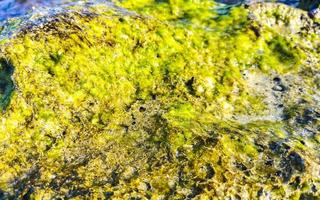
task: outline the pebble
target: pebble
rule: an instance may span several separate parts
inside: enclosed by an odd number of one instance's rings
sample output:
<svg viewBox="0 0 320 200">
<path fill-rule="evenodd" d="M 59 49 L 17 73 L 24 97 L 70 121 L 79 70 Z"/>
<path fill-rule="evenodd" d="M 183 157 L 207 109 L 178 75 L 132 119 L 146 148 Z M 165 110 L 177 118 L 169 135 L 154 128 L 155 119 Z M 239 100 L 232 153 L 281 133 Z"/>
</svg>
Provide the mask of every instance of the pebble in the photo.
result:
<svg viewBox="0 0 320 200">
<path fill-rule="evenodd" d="M 285 86 L 281 85 L 277 85 L 272 88 L 274 91 L 282 92 L 286 90 Z"/>
</svg>

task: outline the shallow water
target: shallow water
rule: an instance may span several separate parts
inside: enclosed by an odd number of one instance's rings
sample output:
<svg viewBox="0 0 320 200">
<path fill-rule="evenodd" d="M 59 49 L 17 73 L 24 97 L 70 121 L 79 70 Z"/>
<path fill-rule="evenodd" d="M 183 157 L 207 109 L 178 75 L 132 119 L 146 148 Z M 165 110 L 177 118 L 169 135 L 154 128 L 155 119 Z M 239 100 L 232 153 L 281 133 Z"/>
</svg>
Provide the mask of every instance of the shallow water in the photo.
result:
<svg viewBox="0 0 320 200">
<path fill-rule="evenodd" d="M 40 7 L 48 7 L 61 5 L 67 3 L 74 1 L 75 0 L 52 0 L 54 1 L 46 0 L 0 0 L 0 20 L 4 20 L 11 17 L 17 17 L 25 14 L 31 11 Z"/>
<path fill-rule="evenodd" d="M 48 7 L 57 6 L 72 2 L 75 2 L 75 0 L 52 0 L 54 1 L 46 0 L 0 0 L 0 21 L 3 20 L 13 17 L 16 17 L 24 15 L 29 12 L 40 7 Z M 242 3 L 247 3 L 260 2 L 263 0 L 218 0 L 217 2 L 224 4 L 233 6 L 234 5 L 238 5 Z M 279 0 L 276 2 L 284 3 L 295 7 L 298 6 L 298 0 Z M 267 1 L 269 0 L 264 0 Z"/>
</svg>

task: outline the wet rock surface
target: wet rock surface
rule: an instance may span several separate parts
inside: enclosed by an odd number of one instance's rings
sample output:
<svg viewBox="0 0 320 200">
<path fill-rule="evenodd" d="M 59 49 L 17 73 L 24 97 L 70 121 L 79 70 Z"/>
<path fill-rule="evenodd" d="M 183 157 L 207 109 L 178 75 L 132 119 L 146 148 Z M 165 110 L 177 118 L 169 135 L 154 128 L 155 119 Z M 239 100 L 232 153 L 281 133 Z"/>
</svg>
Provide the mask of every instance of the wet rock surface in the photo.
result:
<svg viewBox="0 0 320 200">
<path fill-rule="evenodd" d="M 2 0 L 0 4 L 0 21 L 13 17 L 18 17 L 24 15 L 33 10 L 39 9 L 39 7 L 52 7 L 65 4 L 71 2 L 75 2 L 71 0 L 56 0 L 52 1 L 38 0 Z"/>
<path fill-rule="evenodd" d="M 216 6 L 211 0 L 199 3 L 139 2 L 127 0 L 110 4 L 99 2 L 91 4 L 71 6 L 46 15 L 30 16 L 27 21 L 4 23 L 2 35 L 0 50 L 1 63 L 0 85 L 2 114 L 0 120 L 0 199 L 96 199 L 208 199 L 212 197 L 236 199 L 317 199 L 319 195 L 320 162 L 319 157 L 320 128 L 319 57 L 319 24 L 305 12 L 279 4 L 265 3 L 233 8 L 227 16 L 220 16 L 211 10 Z"/>
</svg>

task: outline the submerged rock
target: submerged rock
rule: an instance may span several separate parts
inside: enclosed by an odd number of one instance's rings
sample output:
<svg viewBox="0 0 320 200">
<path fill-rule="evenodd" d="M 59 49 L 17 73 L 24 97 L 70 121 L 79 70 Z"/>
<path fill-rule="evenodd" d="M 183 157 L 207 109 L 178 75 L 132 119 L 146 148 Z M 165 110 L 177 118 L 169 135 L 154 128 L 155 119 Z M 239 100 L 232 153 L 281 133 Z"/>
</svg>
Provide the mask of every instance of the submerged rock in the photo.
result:
<svg viewBox="0 0 320 200">
<path fill-rule="evenodd" d="M 319 25 L 304 12 L 278 4 L 261 4 L 231 9 L 229 15 L 221 16 L 214 12 L 215 5 L 211 1 L 172 3 L 165 1 L 134 1 L 126 0 L 114 4 L 96 3 L 85 6 L 73 5 L 48 15 L 32 16 L 26 21 L 12 21 L 3 26 L 0 54 L 3 78 L 0 79 L 4 89 L 1 98 L 11 100 L 1 105 L 3 110 L 0 120 L 0 198 L 45 199 L 94 198 L 203 199 L 212 197 L 238 199 L 272 198 L 277 199 L 304 199 L 318 196 L 320 163 L 319 158 L 319 76 Z"/>
</svg>

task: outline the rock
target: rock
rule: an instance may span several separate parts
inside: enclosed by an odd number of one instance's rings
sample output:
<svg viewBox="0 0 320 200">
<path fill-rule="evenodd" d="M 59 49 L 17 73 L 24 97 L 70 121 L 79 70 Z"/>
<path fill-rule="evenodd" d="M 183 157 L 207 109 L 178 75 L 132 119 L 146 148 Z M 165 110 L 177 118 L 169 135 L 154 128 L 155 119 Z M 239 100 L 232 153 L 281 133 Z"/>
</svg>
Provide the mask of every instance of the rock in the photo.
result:
<svg viewBox="0 0 320 200">
<path fill-rule="evenodd" d="M 319 8 L 317 8 L 310 10 L 308 13 L 308 14 L 311 18 L 320 19 L 320 13 Z"/>
<path fill-rule="evenodd" d="M 294 166 L 292 167 L 300 172 L 303 172 L 305 170 L 305 166 L 304 161 L 301 157 L 300 155 L 295 152 L 291 152 L 288 157 L 288 159 L 291 164 L 292 165 Z"/>
<path fill-rule="evenodd" d="M 300 116 L 298 116 L 296 120 L 297 122 L 298 123 L 306 125 L 306 124 L 310 124 L 320 119 L 320 113 L 310 108 L 306 108 Z"/>
<path fill-rule="evenodd" d="M 213 178 L 215 174 L 215 172 L 212 166 L 208 163 L 207 165 L 206 163 L 206 178 L 209 179 Z"/>
<path fill-rule="evenodd" d="M 10 100 L 12 93 L 14 89 L 14 84 L 12 79 L 11 78 L 14 69 L 13 68 L 7 61 L 3 59 L 4 60 L 0 60 L 1 71 L 0 74 L 0 107 L 6 107 L 8 104 Z"/>
<path fill-rule="evenodd" d="M 212 0 L 175 2 L 169 1 L 156 2 L 127 0 L 110 3 L 99 2 L 50 10 L 39 15 L 30 15 L 2 23 L 0 45 L 0 87 L 3 113 L 0 117 L 0 170 L 1 194 L 5 198 L 31 198 L 42 199 L 95 198 L 190 199 L 195 198 L 208 199 L 213 196 L 220 198 L 254 199 L 258 197 L 277 199 L 307 198 L 319 195 L 319 164 L 319 89 L 317 84 L 319 75 L 319 25 L 303 11 L 278 4 L 265 3 L 233 8 L 228 15 L 221 16 L 212 11 L 215 6 Z"/>
<path fill-rule="evenodd" d="M 317 200 L 318 198 L 319 197 L 309 193 L 302 193 L 299 199 L 300 200 Z"/>
<path fill-rule="evenodd" d="M 129 167 L 123 172 L 123 176 L 124 180 L 129 180 L 138 174 L 137 170 L 133 167 Z"/>
<path fill-rule="evenodd" d="M 307 12 L 280 4 L 270 3 L 264 3 L 262 4 L 254 4 L 249 7 L 250 13 L 250 17 L 257 21 L 265 26 L 272 27 L 276 31 L 282 34 L 286 34 L 290 37 L 294 35 L 301 34 L 305 32 L 319 34 L 320 27 L 309 17 Z"/>
<path fill-rule="evenodd" d="M 105 199 L 109 200 L 110 199 L 111 199 L 114 194 L 113 192 L 105 192 Z"/>
</svg>

